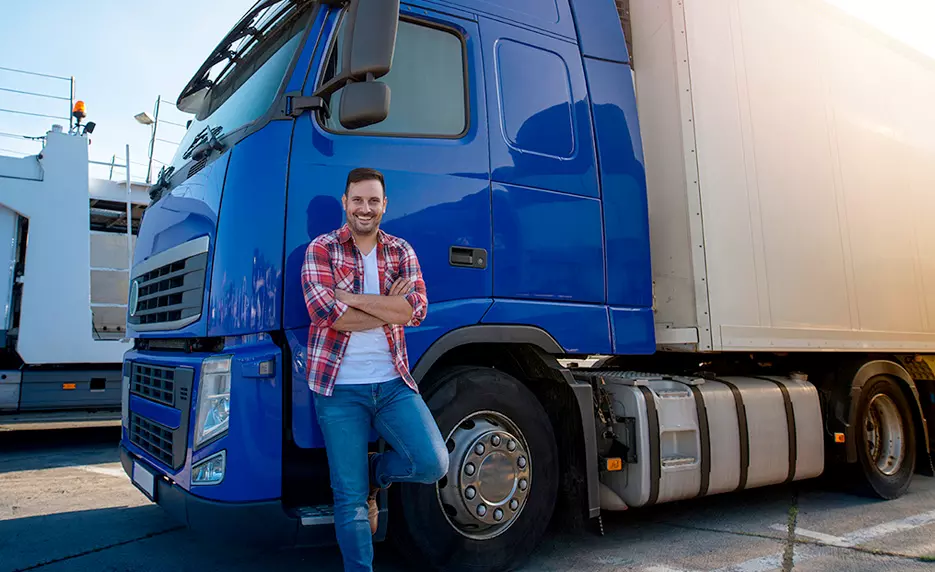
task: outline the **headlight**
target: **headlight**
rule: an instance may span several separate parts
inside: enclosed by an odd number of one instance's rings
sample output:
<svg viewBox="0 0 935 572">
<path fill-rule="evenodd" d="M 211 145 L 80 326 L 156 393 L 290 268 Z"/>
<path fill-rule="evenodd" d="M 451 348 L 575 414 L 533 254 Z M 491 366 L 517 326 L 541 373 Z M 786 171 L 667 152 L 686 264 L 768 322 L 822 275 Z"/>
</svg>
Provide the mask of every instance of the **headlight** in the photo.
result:
<svg viewBox="0 0 935 572">
<path fill-rule="evenodd" d="M 198 448 L 206 442 L 227 431 L 229 425 L 231 356 L 207 358 L 202 364 L 201 377 L 198 389 L 197 406 L 197 419 L 194 436 L 194 449 Z"/>
</svg>

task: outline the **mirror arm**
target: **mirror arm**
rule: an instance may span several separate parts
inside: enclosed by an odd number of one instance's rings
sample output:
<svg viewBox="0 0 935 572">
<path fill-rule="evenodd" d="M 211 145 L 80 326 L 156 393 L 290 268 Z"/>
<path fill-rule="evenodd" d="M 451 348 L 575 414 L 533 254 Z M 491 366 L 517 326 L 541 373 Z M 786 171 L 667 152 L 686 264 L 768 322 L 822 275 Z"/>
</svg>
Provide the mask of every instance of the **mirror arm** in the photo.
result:
<svg viewBox="0 0 935 572">
<path fill-rule="evenodd" d="M 272 119 L 294 119 L 299 117 L 306 111 L 310 110 L 315 111 L 322 111 L 326 117 L 330 117 L 331 112 L 327 102 L 319 95 L 305 96 L 299 95 L 298 92 L 291 92 L 284 95 L 280 102 L 277 113 Z"/>
</svg>

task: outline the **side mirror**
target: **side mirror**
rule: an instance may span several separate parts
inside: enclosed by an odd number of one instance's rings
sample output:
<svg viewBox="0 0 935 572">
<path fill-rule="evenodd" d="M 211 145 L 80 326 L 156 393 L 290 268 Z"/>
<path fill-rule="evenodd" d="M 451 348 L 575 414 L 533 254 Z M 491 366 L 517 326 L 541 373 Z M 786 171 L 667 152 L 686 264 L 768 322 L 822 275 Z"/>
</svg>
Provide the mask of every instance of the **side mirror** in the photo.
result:
<svg viewBox="0 0 935 572">
<path fill-rule="evenodd" d="M 361 81 L 368 79 L 378 79 L 388 73 L 392 65 L 398 28 L 399 0 L 352 0 L 348 10 L 347 32 L 344 39 L 342 70 L 343 79 Z"/>
<path fill-rule="evenodd" d="M 343 127 L 350 130 L 357 129 L 381 122 L 388 116 L 390 103 L 390 88 L 382 82 L 369 81 L 369 82 L 350 83 L 345 86 L 341 96 L 339 112 L 339 120 Z"/>
<path fill-rule="evenodd" d="M 326 97 L 343 88 L 339 112 L 340 122 L 345 129 L 355 129 L 383 121 L 389 113 L 390 93 L 388 86 L 376 80 L 390 72 L 394 56 L 399 18 L 400 0 L 351 0 L 346 16 L 346 27 L 342 47 L 342 59 L 339 74 L 318 89 L 315 96 Z"/>
</svg>

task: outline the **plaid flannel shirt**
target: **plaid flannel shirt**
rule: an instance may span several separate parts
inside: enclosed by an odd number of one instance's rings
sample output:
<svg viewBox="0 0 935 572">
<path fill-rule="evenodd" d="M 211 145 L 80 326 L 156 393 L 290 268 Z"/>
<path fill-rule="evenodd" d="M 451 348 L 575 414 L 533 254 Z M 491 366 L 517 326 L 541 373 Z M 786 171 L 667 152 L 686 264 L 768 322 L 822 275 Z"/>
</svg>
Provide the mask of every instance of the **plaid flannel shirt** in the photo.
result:
<svg viewBox="0 0 935 572">
<path fill-rule="evenodd" d="M 337 230 L 318 237 L 309 244 L 301 272 L 302 285 L 306 304 L 311 319 L 307 350 L 307 380 L 311 390 L 324 395 L 332 395 L 337 374 L 351 334 L 333 329 L 333 324 L 348 310 L 348 306 L 335 298 L 334 289 L 340 289 L 357 294 L 363 294 L 363 259 L 353 240 L 350 228 L 346 224 Z M 425 317 L 428 304 L 425 285 L 416 254 L 408 242 L 379 230 L 377 238 L 377 265 L 382 294 L 386 295 L 395 281 L 401 277 L 412 281 L 414 288 L 406 297 L 413 309 L 412 317 L 405 326 L 418 326 Z M 403 325 L 388 324 L 383 326 L 396 369 L 408 386 L 418 392 L 418 387 L 410 372 Z"/>
</svg>

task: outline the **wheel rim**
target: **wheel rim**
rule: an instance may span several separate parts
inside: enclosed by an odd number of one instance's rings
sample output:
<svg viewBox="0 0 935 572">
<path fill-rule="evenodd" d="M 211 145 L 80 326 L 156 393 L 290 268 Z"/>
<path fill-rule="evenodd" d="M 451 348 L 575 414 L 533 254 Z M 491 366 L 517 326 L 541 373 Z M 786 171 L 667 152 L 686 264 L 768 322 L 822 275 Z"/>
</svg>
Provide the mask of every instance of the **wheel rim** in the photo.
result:
<svg viewBox="0 0 935 572">
<path fill-rule="evenodd" d="M 877 394 L 870 401 L 865 423 L 866 445 L 868 456 L 882 474 L 890 476 L 898 472 L 902 465 L 904 457 L 904 445 L 905 441 L 901 416 L 895 402 L 888 396 L 884 394 Z"/>
<path fill-rule="evenodd" d="M 452 429 L 446 439 L 449 455 L 449 471 L 436 485 L 437 497 L 442 511 L 450 525 L 460 534 L 475 540 L 486 540 L 504 533 L 519 517 L 525 505 L 532 485 L 531 478 L 532 461 L 526 441 L 518 427 L 505 415 L 492 411 L 479 411 L 465 417 Z"/>
</svg>

